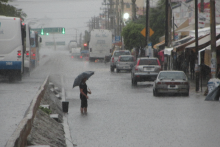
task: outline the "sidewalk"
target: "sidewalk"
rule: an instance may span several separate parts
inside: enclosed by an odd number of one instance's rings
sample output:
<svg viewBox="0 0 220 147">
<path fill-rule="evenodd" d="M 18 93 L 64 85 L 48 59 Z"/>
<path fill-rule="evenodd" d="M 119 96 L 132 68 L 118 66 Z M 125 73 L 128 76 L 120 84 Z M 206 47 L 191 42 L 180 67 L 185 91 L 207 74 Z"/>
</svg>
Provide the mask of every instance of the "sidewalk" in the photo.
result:
<svg viewBox="0 0 220 147">
<path fill-rule="evenodd" d="M 209 80 L 210 79 L 202 79 L 202 84 L 201 81 L 201 77 L 199 80 L 199 91 L 198 89 L 197 93 L 201 93 L 203 97 L 204 95 L 204 94 L 207 89 L 207 84 Z M 195 91 L 196 87 L 196 81 L 194 76 L 194 80 L 193 78 L 192 80 L 190 74 L 187 74 L 188 79 L 190 84 L 190 91 L 194 91 L 197 92 Z"/>
</svg>

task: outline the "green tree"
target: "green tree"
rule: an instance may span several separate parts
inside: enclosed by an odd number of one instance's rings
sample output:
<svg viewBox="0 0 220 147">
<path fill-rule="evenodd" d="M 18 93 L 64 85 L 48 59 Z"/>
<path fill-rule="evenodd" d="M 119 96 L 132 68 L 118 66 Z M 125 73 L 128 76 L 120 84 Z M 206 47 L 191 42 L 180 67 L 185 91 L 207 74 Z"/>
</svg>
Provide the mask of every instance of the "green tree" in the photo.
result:
<svg viewBox="0 0 220 147">
<path fill-rule="evenodd" d="M 122 35 L 124 39 L 125 48 L 129 50 L 134 49 L 132 48 L 140 49 L 138 48 L 142 48 L 144 47 L 146 43 L 145 38 L 140 32 L 144 29 L 145 26 L 143 24 L 139 24 L 132 22 L 131 22 L 125 26 L 122 31 Z"/>
<path fill-rule="evenodd" d="M 15 7 L 8 4 L 5 4 L 9 1 L 7 0 L 0 0 L 0 15 L 8 16 L 13 17 L 18 17 L 22 19 L 23 21 L 26 16 L 27 16 L 26 13 L 23 12 L 22 9 L 18 9 Z"/>
<path fill-rule="evenodd" d="M 154 33 L 149 39 L 150 43 L 151 41 L 153 45 L 158 43 L 159 42 L 159 38 L 164 35 L 165 31 L 165 1 L 163 0 L 159 0 L 157 4 L 157 7 L 153 8 L 150 8 L 149 19 L 149 26 L 154 32 Z M 144 16 L 139 16 L 139 18 L 132 22 L 139 24 L 143 24 L 142 25 L 146 26 L 146 15 L 142 15 Z"/>
</svg>

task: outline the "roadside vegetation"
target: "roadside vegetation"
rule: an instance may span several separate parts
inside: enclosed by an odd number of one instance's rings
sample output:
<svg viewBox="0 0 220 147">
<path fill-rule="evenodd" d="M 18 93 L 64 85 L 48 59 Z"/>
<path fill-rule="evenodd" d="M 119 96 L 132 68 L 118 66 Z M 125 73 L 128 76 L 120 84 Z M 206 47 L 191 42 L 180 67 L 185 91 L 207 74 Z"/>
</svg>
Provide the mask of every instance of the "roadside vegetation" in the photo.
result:
<svg viewBox="0 0 220 147">
<path fill-rule="evenodd" d="M 130 49 L 134 48 L 139 49 L 143 49 L 146 45 L 146 39 L 140 32 L 145 28 L 146 24 L 146 15 L 143 15 L 133 21 L 129 21 L 122 31 L 122 36 L 123 36 L 126 49 L 132 50 Z M 165 1 L 163 0 L 159 0 L 158 3 L 157 7 L 153 8 L 150 8 L 149 19 L 149 24 L 150 28 L 154 31 L 154 33 L 149 39 L 150 42 L 152 42 L 152 46 L 153 45 L 159 42 L 159 38 L 164 35 L 165 31 L 164 29 L 165 27 Z"/>
</svg>

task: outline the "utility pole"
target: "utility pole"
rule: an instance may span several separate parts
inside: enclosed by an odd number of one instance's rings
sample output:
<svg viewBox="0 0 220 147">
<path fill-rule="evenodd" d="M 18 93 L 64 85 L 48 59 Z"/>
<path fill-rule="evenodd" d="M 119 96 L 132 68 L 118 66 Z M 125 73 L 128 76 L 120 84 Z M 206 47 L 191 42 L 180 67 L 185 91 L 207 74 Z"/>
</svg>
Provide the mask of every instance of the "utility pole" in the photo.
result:
<svg viewBox="0 0 220 147">
<path fill-rule="evenodd" d="M 211 70 L 212 78 L 216 78 L 217 67 L 216 63 L 217 65 L 216 59 L 217 61 L 216 56 L 216 22 L 215 7 L 215 0 L 210 0 L 210 20 L 211 36 Z"/>
<path fill-rule="evenodd" d="M 203 13 L 204 11 L 204 0 L 201 0 L 200 11 L 201 12 Z"/>
<path fill-rule="evenodd" d="M 146 30 L 145 34 L 146 38 L 146 49 L 148 47 L 149 33 L 149 0 L 146 0 L 146 25 L 145 30 Z M 145 57 L 145 52 L 143 53 L 144 55 Z"/>
<path fill-rule="evenodd" d="M 198 64 L 198 0 L 195 0 L 195 43 L 196 57 L 195 67 L 196 77 L 196 90 L 195 88 L 196 92 L 199 91 L 199 71 L 198 67 L 199 69 Z"/>
<path fill-rule="evenodd" d="M 121 0 L 121 21 L 122 25 L 121 30 L 122 31 L 124 27 L 124 19 L 123 21 L 124 17 L 123 19 L 124 15 L 124 4 L 123 0 Z M 123 51 L 124 49 L 123 37 L 121 35 L 122 49 Z"/>
<path fill-rule="evenodd" d="M 96 23 L 96 29 L 99 29 L 100 25 L 99 27 L 99 19 L 100 21 L 99 17 L 95 17 Z"/>
<path fill-rule="evenodd" d="M 136 2 L 135 4 L 136 0 L 131 0 L 132 2 L 132 21 L 136 20 Z"/>
<path fill-rule="evenodd" d="M 109 0 L 110 4 L 110 17 L 109 15 L 110 19 L 110 30 L 114 29 L 113 28 L 113 20 L 114 22 L 113 17 L 114 19 L 113 14 L 113 0 Z"/>
<path fill-rule="evenodd" d="M 82 33 L 80 33 L 79 45 L 81 46 L 82 44 Z"/>
<path fill-rule="evenodd" d="M 165 30 L 165 47 L 169 47 L 167 48 L 171 47 L 171 26 L 172 22 L 171 17 L 171 7 L 169 1 L 170 0 L 166 0 L 165 4 L 166 4 L 165 12 L 166 14 Z M 166 70 L 168 69 L 166 68 L 170 68 L 170 58 L 167 54 L 166 57 L 164 60 L 166 62 L 164 68 Z"/>
<path fill-rule="evenodd" d="M 105 8 L 103 9 L 100 10 L 104 10 L 105 24 L 105 29 L 108 29 L 108 3 L 107 5 L 106 0 L 103 1 L 105 2 L 101 4 L 105 6 Z"/>
<path fill-rule="evenodd" d="M 124 23 L 123 18 L 124 20 L 123 16 L 124 18 L 124 4 L 123 0 L 121 0 L 121 12 L 122 26 L 122 30 L 124 27 Z"/>
<path fill-rule="evenodd" d="M 93 19 L 94 29 L 96 29 L 96 20 L 95 15 Z"/>
<path fill-rule="evenodd" d="M 165 24 L 165 46 L 168 46 L 168 27 L 169 29 L 168 24 L 168 8 L 169 2 L 170 1 L 166 0 L 165 5 L 166 5 L 165 10 L 166 19 Z"/>
<path fill-rule="evenodd" d="M 173 15 L 173 20 L 172 24 L 173 28 L 173 41 L 175 41 L 175 20 Z"/>
<path fill-rule="evenodd" d="M 117 23 L 116 28 L 116 36 L 119 36 L 119 12 L 118 8 L 119 0 L 116 0 L 116 19 Z"/>
</svg>

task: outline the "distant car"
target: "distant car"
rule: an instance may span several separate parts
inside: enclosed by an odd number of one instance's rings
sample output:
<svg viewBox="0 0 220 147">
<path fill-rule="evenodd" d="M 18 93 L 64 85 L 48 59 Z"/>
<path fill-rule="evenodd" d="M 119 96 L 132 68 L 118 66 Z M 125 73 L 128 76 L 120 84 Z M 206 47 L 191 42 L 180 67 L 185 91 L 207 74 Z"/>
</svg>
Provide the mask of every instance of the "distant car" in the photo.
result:
<svg viewBox="0 0 220 147">
<path fill-rule="evenodd" d="M 158 74 L 161 70 L 161 66 L 159 61 L 158 58 L 148 57 L 140 57 L 139 59 L 138 57 L 132 69 L 131 73 L 131 77 L 132 85 L 137 85 L 137 82 L 150 81 L 154 81 L 157 77 Z"/>
<path fill-rule="evenodd" d="M 153 94 L 154 96 L 158 96 L 160 94 L 176 94 L 174 93 L 181 94 L 185 94 L 187 97 L 189 94 L 189 89 L 190 87 L 189 82 L 187 77 L 183 71 L 161 71 L 158 75 L 156 80 L 155 81 L 153 85 Z"/>
<path fill-rule="evenodd" d="M 81 52 L 81 56 L 84 57 L 89 57 L 89 50 L 82 50 Z"/>
<path fill-rule="evenodd" d="M 131 55 L 130 51 L 128 50 L 115 50 L 111 58 L 110 63 L 110 69 L 112 73 L 116 67 L 116 63 L 118 59 L 119 56 L 122 55 Z"/>
<path fill-rule="evenodd" d="M 135 62 L 134 56 L 130 55 L 121 55 L 121 57 L 120 55 L 116 64 L 116 71 L 119 72 L 120 70 L 124 70 L 131 71 L 133 66 L 134 66 L 134 60 Z"/>
</svg>

